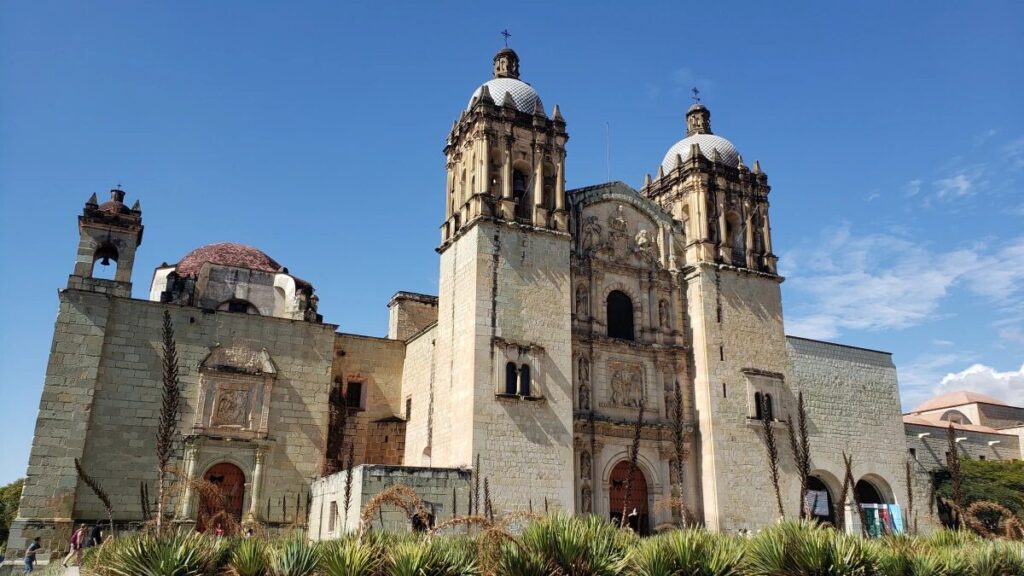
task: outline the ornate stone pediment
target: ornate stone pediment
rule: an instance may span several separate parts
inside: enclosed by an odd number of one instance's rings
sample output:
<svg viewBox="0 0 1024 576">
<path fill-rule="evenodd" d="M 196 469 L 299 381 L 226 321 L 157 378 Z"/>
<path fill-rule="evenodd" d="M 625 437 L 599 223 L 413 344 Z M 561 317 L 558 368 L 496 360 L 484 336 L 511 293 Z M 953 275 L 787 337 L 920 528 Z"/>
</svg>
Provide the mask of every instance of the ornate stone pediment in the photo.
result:
<svg viewBox="0 0 1024 576">
<path fill-rule="evenodd" d="M 267 437 L 269 406 L 273 381 L 277 373 L 276 366 L 266 349 L 253 347 L 244 342 L 229 346 L 215 345 L 199 367 L 200 374 L 197 412 L 193 430 L 197 434 L 246 438 Z"/>
<path fill-rule="evenodd" d="M 612 405 L 626 407 L 639 407 L 640 400 L 644 394 L 644 371 L 642 365 L 638 364 L 616 361 L 610 361 L 608 365 L 609 383 L 609 399 Z"/>
</svg>

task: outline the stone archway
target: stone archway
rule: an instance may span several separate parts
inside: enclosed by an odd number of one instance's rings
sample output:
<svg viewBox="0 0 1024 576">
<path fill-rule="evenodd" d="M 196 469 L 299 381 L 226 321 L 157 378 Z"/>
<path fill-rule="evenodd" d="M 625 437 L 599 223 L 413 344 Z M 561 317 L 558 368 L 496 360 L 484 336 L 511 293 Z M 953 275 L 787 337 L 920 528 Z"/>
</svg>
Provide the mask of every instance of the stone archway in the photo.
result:
<svg viewBox="0 0 1024 576">
<path fill-rule="evenodd" d="M 640 466 L 636 466 L 633 473 L 632 485 L 628 501 L 626 497 L 626 484 L 629 472 L 629 461 L 621 461 L 613 468 L 610 475 L 608 487 L 610 516 L 614 522 L 621 522 L 622 512 L 625 507 L 627 518 L 627 523 L 633 530 L 642 535 L 650 533 L 650 522 L 648 506 L 648 486 L 646 478 Z"/>
<path fill-rule="evenodd" d="M 808 477 L 807 487 L 808 489 L 808 496 L 806 506 L 810 514 L 810 517 L 824 523 L 827 523 L 835 526 L 836 522 L 834 499 L 831 488 L 820 478 L 813 474 Z"/>
<path fill-rule="evenodd" d="M 231 463 L 221 462 L 210 467 L 202 476 L 209 489 L 205 492 L 212 492 L 214 485 L 219 491 L 219 503 L 216 494 L 200 492 L 199 512 L 197 518 L 197 530 L 202 531 L 217 528 L 219 512 L 223 509 L 223 515 L 231 518 L 224 523 L 232 521 L 236 523 L 241 522 L 245 488 L 245 475 L 239 467 Z"/>
</svg>

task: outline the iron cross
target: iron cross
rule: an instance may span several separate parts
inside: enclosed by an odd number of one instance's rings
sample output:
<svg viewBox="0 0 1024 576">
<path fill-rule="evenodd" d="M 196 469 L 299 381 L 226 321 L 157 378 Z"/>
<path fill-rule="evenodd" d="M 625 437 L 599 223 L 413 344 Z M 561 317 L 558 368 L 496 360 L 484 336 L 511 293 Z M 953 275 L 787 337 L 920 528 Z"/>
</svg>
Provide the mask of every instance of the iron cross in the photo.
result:
<svg viewBox="0 0 1024 576">
<path fill-rule="evenodd" d="M 506 47 L 508 47 L 508 40 L 511 36 L 511 34 L 506 29 L 501 32 L 501 34 L 504 38 L 504 42 Z"/>
<path fill-rule="evenodd" d="M 691 90 L 692 94 L 693 92 L 693 97 L 692 97 L 695 103 L 699 103 L 701 102 L 700 93 L 699 89 L 697 87 L 693 87 Z"/>
</svg>

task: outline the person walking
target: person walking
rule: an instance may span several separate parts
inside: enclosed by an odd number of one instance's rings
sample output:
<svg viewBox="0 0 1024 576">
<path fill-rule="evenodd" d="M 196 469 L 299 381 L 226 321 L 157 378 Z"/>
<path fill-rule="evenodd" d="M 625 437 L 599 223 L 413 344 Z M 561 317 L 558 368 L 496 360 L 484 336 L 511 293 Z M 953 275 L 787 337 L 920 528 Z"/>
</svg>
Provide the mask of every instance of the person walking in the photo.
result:
<svg viewBox="0 0 1024 576">
<path fill-rule="evenodd" d="M 26 551 L 24 561 L 25 568 L 24 569 L 24 573 L 30 573 L 34 571 L 34 564 L 36 560 L 37 551 L 41 548 L 41 537 L 37 536 L 33 540 L 31 544 Z"/>
<path fill-rule="evenodd" d="M 72 557 L 76 557 L 76 564 L 81 565 L 82 550 L 86 537 L 86 527 L 83 523 L 72 535 L 70 542 L 70 549 L 68 554 L 62 562 L 62 566 L 66 568 L 68 567 L 68 563 Z"/>
</svg>

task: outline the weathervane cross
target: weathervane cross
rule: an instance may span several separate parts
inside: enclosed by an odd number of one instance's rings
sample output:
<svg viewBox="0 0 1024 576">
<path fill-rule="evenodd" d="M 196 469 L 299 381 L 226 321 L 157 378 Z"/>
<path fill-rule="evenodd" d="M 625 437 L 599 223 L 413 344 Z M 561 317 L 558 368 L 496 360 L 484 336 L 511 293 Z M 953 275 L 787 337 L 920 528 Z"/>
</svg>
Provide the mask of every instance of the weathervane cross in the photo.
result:
<svg viewBox="0 0 1024 576">
<path fill-rule="evenodd" d="M 501 34 L 504 38 L 504 42 L 506 47 L 508 47 L 508 40 L 511 36 L 511 34 L 506 29 L 501 32 Z"/>
<path fill-rule="evenodd" d="M 697 87 L 693 87 L 691 90 L 692 94 L 693 92 L 693 97 L 692 97 L 695 103 L 699 103 L 701 102 L 700 93 L 699 89 Z"/>
</svg>

